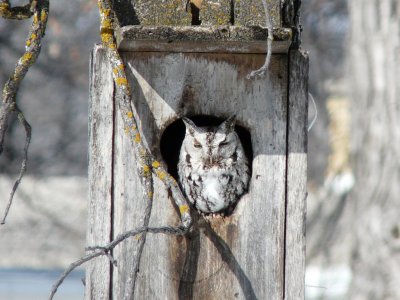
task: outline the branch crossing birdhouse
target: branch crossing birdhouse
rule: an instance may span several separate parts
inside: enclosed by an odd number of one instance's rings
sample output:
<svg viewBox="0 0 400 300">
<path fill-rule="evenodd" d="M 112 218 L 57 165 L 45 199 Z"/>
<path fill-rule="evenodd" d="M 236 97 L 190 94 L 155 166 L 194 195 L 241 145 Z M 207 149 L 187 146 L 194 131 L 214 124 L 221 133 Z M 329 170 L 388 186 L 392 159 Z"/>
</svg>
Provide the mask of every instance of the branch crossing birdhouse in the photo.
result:
<svg viewBox="0 0 400 300">
<path fill-rule="evenodd" d="M 143 140 L 155 157 L 177 178 L 177 166 L 185 129 L 182 118 L 189 117 L 197 126 L 216 126 L 232 115 L 236 116 L 236 129 L 249 162 L 250 181 L 247 192 L 241 196 L 232 212 L 225 216 L 204 216 L 197 214 L 192 230 L 185 236 L 147 234 L 133 299 L 304 299 L 305 223 L 307 128 L 307 85 L 308 59 L 294 44 L 298 43 L 294 19 L 287 14 L 289 5 L 293 9 L 294 1 L 269 1 L 274 29 L 271 62 L 265 76 L 248 79 L 248 74 L 264 65 L 269 30 L 262 26 L 264 15 L 262 1 L 189 1 L 187 8 L 179 1 L 137 1 L 135 8 L 137 25 L 121 27 L 117 34 L 118 48 L 123 58 L 132 92 L 132 107 L 136 113 Z M 114 99 L 114 86 L 111 67 L 101 46 L 95 46 L 91 66 L 90 133 L 89 170 L 90 192 L 88 245 L 104 245 L 122 232 L 142 225 L 146 205 L 135 160 Z M 91 262 L 87 270 L 86 299 L 131 299 L 129 288 L 134 270 L 134 257 L 139 251 L 140 237 L 127 240 L 114 249 L 113 256 L 117 261 L 117 267 L 112 267 L 106 256 Z M 154 203 L 149 226 L 179 225 L 179 214 L 163 184 L 155 177 Z M 150 13 L 162 8 L 163 13 L 157 14 Z M 197 21 L 201 26 L 190 25 Z"/>
</svg>

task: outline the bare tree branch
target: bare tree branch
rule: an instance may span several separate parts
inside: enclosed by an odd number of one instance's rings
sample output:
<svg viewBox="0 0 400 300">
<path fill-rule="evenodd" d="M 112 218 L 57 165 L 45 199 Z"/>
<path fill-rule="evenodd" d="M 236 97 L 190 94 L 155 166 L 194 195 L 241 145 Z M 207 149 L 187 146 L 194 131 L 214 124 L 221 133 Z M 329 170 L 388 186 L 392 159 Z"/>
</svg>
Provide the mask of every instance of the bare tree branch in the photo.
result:
<svg viewBox="0 0 400 300">
<path fill-rule="evenodd" d="M 19 121 L 23 126 L 25 130 L 25 135 L 24 156 L 23 160 L 21 164 L 21 167 L 19 175 L 13 186 L 3 217 L 1 221 L 0 225 L 4 225 L 13 200 L 14 195 L 26 171 L 26 169 L 28 158 L 28 151 L 31 139 L 31 127 L 29 123 L 27 122 L 23 113 L 17 106 L 16 108 L 15 108 L 18 113 L 18 119 Z"/>
<path fill-rule="evenodd" d="M 73 270 L 85 263 L 97 257 L 105 255 L 109 257 L 112 262 L 116 262 L 113 257 L 110 258 L 110 251 L 112 250 L 119 244 L 128 238 L 136 236 L 140 234 L 150 233 L 176 235 L 183 235 L 187 233 L 188 228 L 178 227 L 178 228 L 166 226 L 167 227 L 158 227 L 154 228 L 142 227 L 131 230 L 117 236 L 117 238 L 104 246 L 97 246 L 89 247 L 85 250 L 93 252 L 91 253 L 87 254 L 71 264 L 63 273 L 55 284 L 53 285 L 51 293 L 48 299 L 52 300 L 58 289 L 63 282 Z"/>
<path fill-rule="evenodd" d="M 136 256 L 134 256 L 134 270 L 133 274 L 128 275 L 133 277 L 132 278 L 128 278 L 128 282 L 131 282 L 130 290 L 127 292 L 129 293 L 128 297 L 134 295 L 137 277 L 139 270 L 140 262 L 146 240 L 146 231 L 140 236 L 140 243 L 138 248 L 138 252 Z M 146 180 L 152 180 L 147 185 L 149 186 L 150 192 L 145 195 L 147 201 L 147 205 L 144 218 L 143 225 L 144 228 L 147 228 L 150 220 L 153 203 L 154 188 L 152 175 L 146 178 Z"/>
<path fill-rule="evenodd" d="M 4 86 L 2 98 L 2 105 L 0 109 L 0 155 L 3 153 L 5 136 L 8 126 L 8 121 L 12 113 L 17 112 L 18 118 L 25 130 L 26 135 L 24 151 L 24 158 L 21 164 L 19 176 L 14 185 L 1 224 L 4 224 L 8 213 L 11 206 L 13 197 L 18 186 L 26 170 L 27 155 L 29 147 L 31 135 L 31 129 L 22 112 L 18 107 L 16 101 L 16 97 L 20 84 L 24 78 L 29 69 L 35 62 L 41 50 L 41 41 L 45 34 L 46 27 L 49 9 L 49 0 L 32 0 L 25 7 L 26 9 L 29 5 L 29 12 L 33 16 L 33 20 L 29 34 L 25 44 L 25 52 L 18 61 L 12 74 Z M 22 11 L 15 8 L 10 8 L 9 1 L 0 1 L 0 16 L 6 17 L 9 16 L 15 16 L 16 19 L 22 19 L 22 14 L 17 14 L 16 11 Z M 28 14 L 25 15 L 29 18 Z"/>
<path fill-rule="evenodd" d="M 173 200 L 178 207 L 181 215 L 181 220 L 183 228 L 189 228 L 191 225 L 191 217 L 189 211 L 189 207 L 176 181 L 154 157 L 146 147 L 143 142 L 137 123 L 137 117 L 134 113 L 131 104 L 131 91 L 125 70 L 125 66 L 117 49 L 114 33 L 114 15 L 110 0 L 98 0 L 101 22 L 100 34 L 103 46 L 107 51 L 108 61 L 112 64 L 113 76 L 116 89 L 115 98 L 124 123 L 125 131 L 130 137 L 130 141 L 135 155 L 138 161 L 138 167 L 146 195 L 151 194 L 153 189 L 152 185 L 152 181 L 146 179 L 152 173 L 158 177 L 171 192 Z"/>
<path fill-rule="evenodd" d="M 7 0 L 1 0 L 0 3 L 0 17 L 7 19 L 16 19 L 21 20 L 30 18 L 33 15 L 34 7 L 35 6 L 37 1 L 31 0 L 30 0 L 28 4 L 21 6 L 11 7 L 9 1 Z"/>
<path fill-rule="evenodd" d="M 71 264 L 54 285 L 49 298 L 51 300 L 59 287 L 67 276 L 77 267 L 90 260 L 102 255 L 107 255 L 112 263 L 116 262 L 109 252 L 117 245 L 127 238 L 142 234 L 138 254 L 134 259 L 134 271 L 129 280 L 132 282 L 127 297 L 131 297 L 134 293 L 137 275 L 139 269 L 140 259 L 146 239 L 146 232 L 179 235 L 184 235 L 190 228 L 192 221 L 190 214 L 189 207 L 176 181 L 153 156 L 144 144 L 139 130 L 137 124 L 137 117 L 134 113 L 131 104 L 131 92 L 125 70 L 125 67 L 116 45 L 114 34 L 114 14 L 110 0 L 98 0 L 101 22 L 100 33 L 103 46 L 107 51 L 108 61 L 112 64 L 113 76 L 116 90 L 115 97 L 118 107 L 121 113 L 126 133 L 131 137 L 130 140 L 135 156 L 138 162 L 138 169 L 144 190 L 144 196 L 149 201 L 145 211 L 143 226 L 139 228 L 128 231 L 118 236 L 115 240 L 104 246 L 94 246 L 87 249 L 94 252 L 88 254 Z M 171 192 L 173 200 L 179 208 L 181 219 L 181 225 L 178 227 L 169 226 L 156 228 L 148 228 L 152 207 L 154 188 L 152 174 L 158 177 Z"/>
</svg>

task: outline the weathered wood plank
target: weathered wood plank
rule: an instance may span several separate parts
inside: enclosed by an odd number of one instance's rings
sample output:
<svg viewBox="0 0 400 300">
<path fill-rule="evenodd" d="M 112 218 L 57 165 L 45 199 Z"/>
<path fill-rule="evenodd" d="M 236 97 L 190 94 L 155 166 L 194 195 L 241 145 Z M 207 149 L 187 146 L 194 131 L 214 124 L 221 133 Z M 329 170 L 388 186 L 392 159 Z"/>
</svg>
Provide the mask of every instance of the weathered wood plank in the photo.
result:
<svg viewBox="0 0 400 300">
<path fill-rule="evenodd" d="M 286 220 L 285 271 L 285 299 L 304 299 L 305 293 L 305 288 L 304 284 L 305 276 L 305 249 L 306 245 L 305 234 L 306 202 L 307 190 L 306 192 L 307 172 L 307 135 L 308 89 L 308 58 L 306 54 L 298 50 L 293 50 L 289 52 L 289 107 L 288 124 L 289 128 L 288 133 L 287 195 Z"/>
<path fill-rule="evenodd" d="M 142 295 L 150 295 L 156 299 L 166 295 L 169 300 L 190 295 L 195 299 L 220 299 L 256 297 L 260 299 L 281 299 L 283 292 L 283 280 L 286 150 L 286 75 L 287 57 L 278 55 L 272 58 L 270 77 L 249 82 L 245 75 L 263 64 L 264 55 L 230 55 L 207 53 L 137 53 L 127 52 L 123 54 L 128 65 L 133 91 L 133 100 L 140 116 L 146 142 L 159 158 L 159 141 L 164 128 L 182 115 L 212 115 L 224 117 L 236 113 L 240 123 L 251 130 L 254 151 L 253 176 L 250 193 L 243 198 L 235 213 L 230 218 L 213 220 L 210 226 L 199 224 L 192 238 L 150 237 L 146 246 L 146 252 L 143 257 L 137 299 Z M 158 224 L 178 224 L 176 213 L 161 185 L 155 193 L 154 204 L 162 206 L 154 212 L 152 220 Z M 133 162 L 126 166 L 125 172 L 132 172 Z M 140 218 L 141 211 L 135 211 L 131 218 Z"/>
<path fill-rule="evenodd" d="M 169 260 L 167 255 L 170 251 L 168 243 L 169 236 L 157 235 L 147 235 L 147 239 L 140 263 L 140 269 L 135 290 L 133 290 L 133 279 L 135 267 L 135 258 L 138 253 L 140 241 L 140 237 L 127 240 L 115 249 L 114 254 L 119 262 L 114 270 L 113 283 L 113 299 L 132 299 L 133 292 L 135 292 L 135 299 L 143 299 L 143 295 L 150 299 L 161 299 L 163 295 L 170 295 L 169 286 L 160 284 L 161 270 L 167 277 Z M 137 163 L 133 154 L 133 150 L 129 141 L 132 137 L 126 136 L 121 116 L 117 113 L 115 117 L 114 162 L 114 204 L 115 208 L 113 214 L 114 236 L 131 229 L 143 226 L 144 212 L 147 205 L 144 201 L 143 190 L 136 167 Z M 155 177 L 155 192 L 152 216 L 150 226 L 154 227 L 169 224 L 173 220 L 176 225 L 179 220 L 168 198 L 168 194 L 161 182 Z M 144 100 L 135 96 L 133 101 L 135 105 L 133 110 L 139 109 L 138 114 L 143 117 L 139 122 L 141 128 L 143 128 L 142 137 L 151 135 L 154 125 L 148 110 L 139 102 Z M 157 290 L 155 294 L 153 289 Z"/>
<path fill-rule="evenodd" d="M 121 117 L 119 113 L 115 114 L 114 124 L 115 128 L 114 133 L 114 144 L 115 149 L 113 158 L 114 164 L 114 179 L 113 183 L 114 189 L 114 204 L 113 219 L 114 237 L 128 230 L 143 226 L 143 217 L 137 212 L 144 212 L 147 203 L 144 203 L 143 191 L 136 166 L 136 162 L 133 156 L 133 150 L 129 141 L 132 137 L 126 136 Z M 134 259 L 138 253 L 140 242 L 140 237 L 127 240 L 115 248 L 114 255 L 118 262 L 117 266 L 114 270 L 113 274 L 113 299 L 129 299 L 133 292 L 133 279 L 135 266 Z"/>
<path fill-rule="evenodd" d="M 268 32 L 266 28 L 256 27 L 216 26 L 211 27 L 195 26 L 148 26 L 144 27 L 140 26 L 128 26 L 120 28 L 117 32 L 117 43 L 120 50 L 140 52 L 149 51 L 174 52 L 210 52 L 233 53 L 265 53 L 267 48 Z M 278 28 L 273 30 L 274 40 L 272 47 L 272 53 L 287 53 L 291 42 L 291 29 L 283 28 Z"/>
<path fill-rule="evenodd" d="M 302 76 L 306 73 L 307 60 L 297 52 L 291 54 L 291 68 L 288 74 L 288 55 L 273 55 L 268 76 L 249 81 L 246 77 L 250 71 L 259 68 L 264 62 L 265 52 L 218 53 L 205 49 L 201 52 L 186 51 L 182 53 L 155 51 L 142 52 L 137 50 L 122 53 L 133 93 L 132 103 L 140 118 L 139 122 L 145 142 L 157 158 L 165 164 L 160 152 L 160 140 L 165 129 L 182 116 L 209 115 L 224 118 L 236 113 L 239 124 L 250 131 L 253 152 L 252 175 L 249 193 L 243 196 L 232 215 L 225 218 L 217 217 L 208 222 L 201 220 L 195 223 L 193 230 L 187 237 L 175 237 L 160 235 L 148 235 L 142 258 L 134 299 L 183 299 L 304 299 L 304 232 L 306 160 L 306 79 Z M 100 134 L 104 134 L 106 145 L 102 151 L 97 149 L 98 143 L 91 143 L 92 155 L 91 213 L 99 216 L 91 218 L 92 228 L 102 231 L 88 233 L 89 241 L 98 244 L 126 230 L 142 225 L 145 205 L 135 163 L 119 114 L 113 115 L 113 109 L 107 101 L 112 95 L 112 83 L 111 73 L 102 50 L 96 47 L 93 64 L 98 64 L 92 77 L 93 110 L 91 130 L 94 142 L 100 140 Z M 111 294 L 114 299 L 130 299 L 132 292 L 133 259 L 137 252 L 138 240 L 132 238 L 117 247 L 113 253 L 119 264 L 111 273 L 108 260 L 99 261 L 102 265 L 91 264 L 87 277 L 87 299 L 107 299 Z M 154 210 L 150 222 L 151 226 L 179 224 L 178 215 L 161 182 L 155 178 Z M 175 132 L 167 143 L 180 145 L 179 132 Z M 94 174 L 97 169 L 107 168 L 107 174 Z M 92 292 L 93 288 L 99 289 L 95 296 Z M 151 41 L 155 44 L 164 42 Z"/>
<path fill-rule="evenodd" d="M 89 195 L 87 241 L 87 246 L 103 245 L 109 242 L 112 229 L 111 219 L 112 207 L 112 162 L 113 136 L 113 85 L 110 67 L 101 48 L 96 46 L 92 53 L 90 70 L 91 70 L 90 96 L 89 107 L 89 165 L 88 169 L 89 183 Z M 108 299 L 110 292 L 110 285 L 111 277 L 109 261 L 107 257 L 101 257 L 89 262 L 86 268 L 86 278 L 85 299 Z"/>
</svg>

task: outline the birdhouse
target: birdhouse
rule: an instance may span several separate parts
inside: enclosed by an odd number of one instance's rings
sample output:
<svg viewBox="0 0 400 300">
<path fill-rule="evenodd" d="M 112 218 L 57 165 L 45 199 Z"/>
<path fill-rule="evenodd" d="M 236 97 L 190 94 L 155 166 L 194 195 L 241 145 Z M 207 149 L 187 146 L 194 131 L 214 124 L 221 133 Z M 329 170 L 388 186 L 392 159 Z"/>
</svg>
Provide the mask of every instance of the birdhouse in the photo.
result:
<svg viewBox="0 0 400 300">
<path fill-rule="evenodd" d="M 297 49 L 290 50 L 294 36 L 292 28 L 282 28 L 282 16 L 274 20 L 278 26 L 273 30 L 272 56 L 269 68 L 264 76 L 248 79 L 249 73 L 263 66 L 266 55 L 268 32 L 266 28 L 222 25 L 203 26 L 215 22 L 218 14 L 200 10 L 196 20 L 202 20 L 202 26 L 168 26 L 148 25 L 122 27 L 118 33 L 118 46 L 125 63 L 127 73 L 132 90 L 132 106 L 137 115 L 143 141 L 154 155 L 178 181 L 177 166 L 185 130 L 182 118 L 187 116 L 198 126 L 216 126 L 232 115 L 236 116 L 236 130 L 249 162 L 250 181 L 247 189 L 228 215 L 204 216 L 194 210 L 195 220 L 189 234 L 182 236 L 147 234 L 139 266 L 135 265 L 134 257 L 139 251 L 141 237 L 126 240 L 114 249 L 113 256 L 118 262 L 113 268 L 106 256 L 91 262 L 87 270 L 86 299 L 129 299 L 133 293 L 135 299 L 304 299 L 305 227 L 307 107 L 307 58 Z M 114 98 L 114 86 L 111 67 L 101 46 L 96 46 L 93 52 L 91 66 L 90 131 L 89 173 L 90 191 L 88 246 L 105 244 L 125 231 L 142 226 L 146 205 L 135 159 Z M 155 185 L 153 209 L 150 221 L 150 227 L 179 225 L 179 214 L 167 190 L 158 178 L 154 178 Z M 132 292 L 132 276 L 138 266 L 139 272 Z M 237 15 L 243 14 L 240 20 L 247 20 L 248 14 L 240 10 Z M 202 7 L 210 7 L 212 1 L 203 1 Z M 243 1 L 235 1 L 237 11 Z M 185 15 L 182 22 L 193 21 Z M 173 9 L 175 14 L 184 13 Z"/>
</svg>

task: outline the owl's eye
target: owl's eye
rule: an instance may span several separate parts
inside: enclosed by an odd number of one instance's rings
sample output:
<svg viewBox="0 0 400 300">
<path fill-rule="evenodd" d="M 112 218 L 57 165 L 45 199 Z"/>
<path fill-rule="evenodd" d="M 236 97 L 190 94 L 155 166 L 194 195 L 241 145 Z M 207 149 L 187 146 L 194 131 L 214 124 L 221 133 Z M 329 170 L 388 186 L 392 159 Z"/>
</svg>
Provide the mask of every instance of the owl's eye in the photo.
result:
<svg viewBox="0 0 400 300">
<path fill-rule="evenodd" d="M 193 144 L 195 148 L 201 148 L 202 147 L 200 143 L 196 140 L 194 140 L 194 144 Z"/>
</svg>

